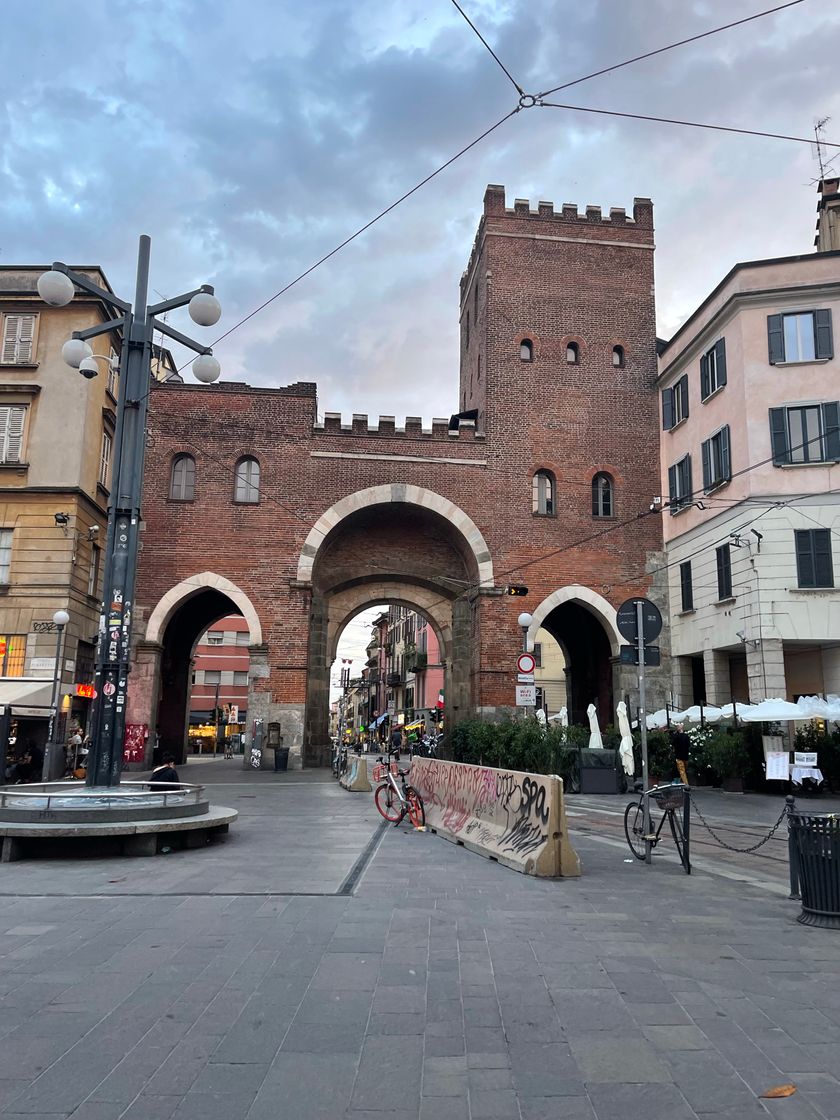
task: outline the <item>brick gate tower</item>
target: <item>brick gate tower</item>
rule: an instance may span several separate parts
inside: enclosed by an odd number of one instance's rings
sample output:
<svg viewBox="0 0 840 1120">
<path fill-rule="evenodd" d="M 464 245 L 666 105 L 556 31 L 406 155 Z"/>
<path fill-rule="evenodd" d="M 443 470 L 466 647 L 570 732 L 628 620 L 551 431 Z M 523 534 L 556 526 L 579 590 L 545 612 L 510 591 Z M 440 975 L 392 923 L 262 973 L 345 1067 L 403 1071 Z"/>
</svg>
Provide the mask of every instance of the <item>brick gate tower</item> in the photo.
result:
<svg viewBox="0 0 840 1120">
<path fill-rule="evenodd" d="M 153 450 L 147 458 L 143 509 L 146 529 L 138 579 L 134 662 L 129 688 L 128 717 L 134 741 L 148 744 L 135 764 L 148 764 L 156 731 L 162 747 L 181 755 L 185 738 L 191 658 L 200 635 L 226 614 L 241 613 L 250 634 L 249 718 L 281 735 L 293 765 L 322 765 L 328 758 L 329 671 L 343 628 L 369 605 L 400 604 L 424 614 L 437 634 L 445 675 L 447 725 L 474 714 L 496 717 L 514 706 L 515 657 L 522 644 L 516 618 L 524 605 L 533 616 L 530 641 L 542 625 L 565 651 L 570 718 L 585 725 L 587 705 L 595 703 L 601 724 L 615 723 L 615 701 L 636 690 L 636 670 L 620 665 L 616 607 L 631 594 L 662 599 L 660 513 L 649 513 L 659 485 L 651 203 L 637 198 L 631 219 L 621 210 L 577 209 L 517 201 L 507 210 L 503 187 L 490 186 L 461 291 L 460 395 L 450 419 L 318 415 L 314 384 L 253 388 L 239 381 L 213 386 L 167 384 L 153 387 L 150 401 Z M 664 670 L 650 682 L 654 703 L 665 700 Z M 509 598 L 503 588 L 512 583 L 529 586 L 528 599 Z"/>
</svg>

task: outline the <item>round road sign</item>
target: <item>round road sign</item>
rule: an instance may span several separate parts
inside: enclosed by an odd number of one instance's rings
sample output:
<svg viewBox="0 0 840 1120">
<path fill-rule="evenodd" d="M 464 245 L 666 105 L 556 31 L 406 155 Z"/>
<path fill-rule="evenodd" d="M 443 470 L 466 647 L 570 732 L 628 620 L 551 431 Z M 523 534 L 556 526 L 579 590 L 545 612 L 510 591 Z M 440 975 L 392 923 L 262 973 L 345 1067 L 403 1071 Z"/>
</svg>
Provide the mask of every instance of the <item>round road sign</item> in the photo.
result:
<svg viewBox="0 0 840 1120">
<path fill-rule="evenodd" d="M 518 672 L 525 674 L 530 674 L 534 672 L 536 665 L 535 656 L 528 652 L 524 652 L 518 656 L 517 664 Z"/>
<path fill-rule="evenodd" d="M 653 641 L 661 632 L 663 623 L 661 614 L 657 606 L 651 600 L 641 597 L 635 597 L 624 601 L 617 611 L 616 624 L 621 635 L 629 642 L 638 642 L 636 603 L 642 603 L 642 610 L 643 639 L 645 643 Z"/>
</svg>

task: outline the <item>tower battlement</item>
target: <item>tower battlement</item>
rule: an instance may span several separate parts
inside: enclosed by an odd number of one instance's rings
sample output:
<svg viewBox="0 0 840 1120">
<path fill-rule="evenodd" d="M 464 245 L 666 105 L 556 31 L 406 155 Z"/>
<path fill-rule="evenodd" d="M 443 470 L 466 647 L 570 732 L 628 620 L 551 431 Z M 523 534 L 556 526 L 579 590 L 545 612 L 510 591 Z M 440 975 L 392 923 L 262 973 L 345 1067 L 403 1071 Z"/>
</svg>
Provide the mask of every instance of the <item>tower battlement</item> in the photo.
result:
<svg viewBox="0 0 840 1120">
<path fill-rule="evenodd" d="M 461 290 L 462 298 L 471 277 L 476 258 L 489 224 L 495 226 L 499 219 L 512 226 L 511 231 L 525 235 L 588 238 L 596 230 L 610 238 L 639 240 L 644 244 L 653 240 L 653 204 L 649 198 L 636 197 L 633 201 L 632 217 L 621 207 L 611 207 L 606 216 L 599 205 L 587 204 L 582 214 L 576 203 L 563 202 L 558 210 L 553 202 L 541 200 L 534 205 L 527 199 L 515 199 L 512 207 L 507 207 L 505 185 L 489 184 L 485 190 L 482 215 L 467 267 L 461 278 Z"/>
<path fill-rule="evenodd" d="M 381 414 L 375 423 L 367 414 L 354 414 L 348 422 L 340 412 L 325 412 L 323 421 L 316 421 L 313 427 L 314 434 L 324 434 L 377 437 L 391 440 L 396 438 L 456 441 L 470 443 L 484 440 L 484 433 L 477 431 L 475 421 L 460 419 L 457 427 L 450 429 L 450 420 L 446 418 L 432 418 L 430 425 L 420 417 L 407 416 L 403 424 L 398 425 L 394 416 Z"/>
</svg>

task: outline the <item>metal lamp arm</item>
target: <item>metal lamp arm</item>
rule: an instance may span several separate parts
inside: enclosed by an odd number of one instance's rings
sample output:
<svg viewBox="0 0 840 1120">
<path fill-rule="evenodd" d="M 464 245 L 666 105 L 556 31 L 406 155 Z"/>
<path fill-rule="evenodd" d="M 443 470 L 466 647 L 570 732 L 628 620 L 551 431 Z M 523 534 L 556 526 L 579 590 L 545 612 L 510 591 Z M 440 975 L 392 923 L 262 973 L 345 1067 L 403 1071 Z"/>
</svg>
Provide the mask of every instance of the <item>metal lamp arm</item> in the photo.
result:
<svg viewBox="0 0 840 1120">
<path fill-rule="evenodd" d="M 123 329 L 125 325 L 125 316 L 113 319 L 99 325 L 80 331 L 73 331 L 72 338 L 86 341 L 103 334 L 109 333 L 115 330 Z"/>
<path fill-rule="evenodd" d="M 148 307 L 147 312 L 148 316 L 155 316 L 183 306 L 189 303 L 194 296 L 204 293 L 214 295 L 214 287 L 211 285 L 203 285 L 198 288 L 182 295 L 161 302 Z"/>
<path fill-rule="evenodd" d="M 157 330 L 190 349 L 199 354 L 212 354 L 212 348 L 203 345 L 196 342 L 157 318 L 152 318 L 151 323 L 153 330 Z"/>
<path fill-rule="evenodd" d="M 65 274 L 74 284 L 90 294 L 95 295 L 107 304 L 125 312 L 131 312 L 131 305 L 117 297 L 94 283 L 86 277 L 72 270 L 61 262 L 53 262 L 52 270 Z"/>
</svg>

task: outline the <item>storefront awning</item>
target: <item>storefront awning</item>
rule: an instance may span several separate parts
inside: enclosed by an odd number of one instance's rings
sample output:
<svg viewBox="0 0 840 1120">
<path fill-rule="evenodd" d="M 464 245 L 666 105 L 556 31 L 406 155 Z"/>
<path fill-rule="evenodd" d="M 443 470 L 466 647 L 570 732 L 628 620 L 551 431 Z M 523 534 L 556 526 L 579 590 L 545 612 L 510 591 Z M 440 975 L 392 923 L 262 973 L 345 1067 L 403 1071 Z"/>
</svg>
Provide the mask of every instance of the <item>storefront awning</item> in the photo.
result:
<svg viewBox="0 0 840 1120">
<path fill-rule="evenodd" d="M 53 684 L 52 680 L 25 678 L 8 678 L 0 680 L 0 708 L 11 706 L 14 715 L 23 716 L 48 717 L 51 708 Z"/>
</svg>

